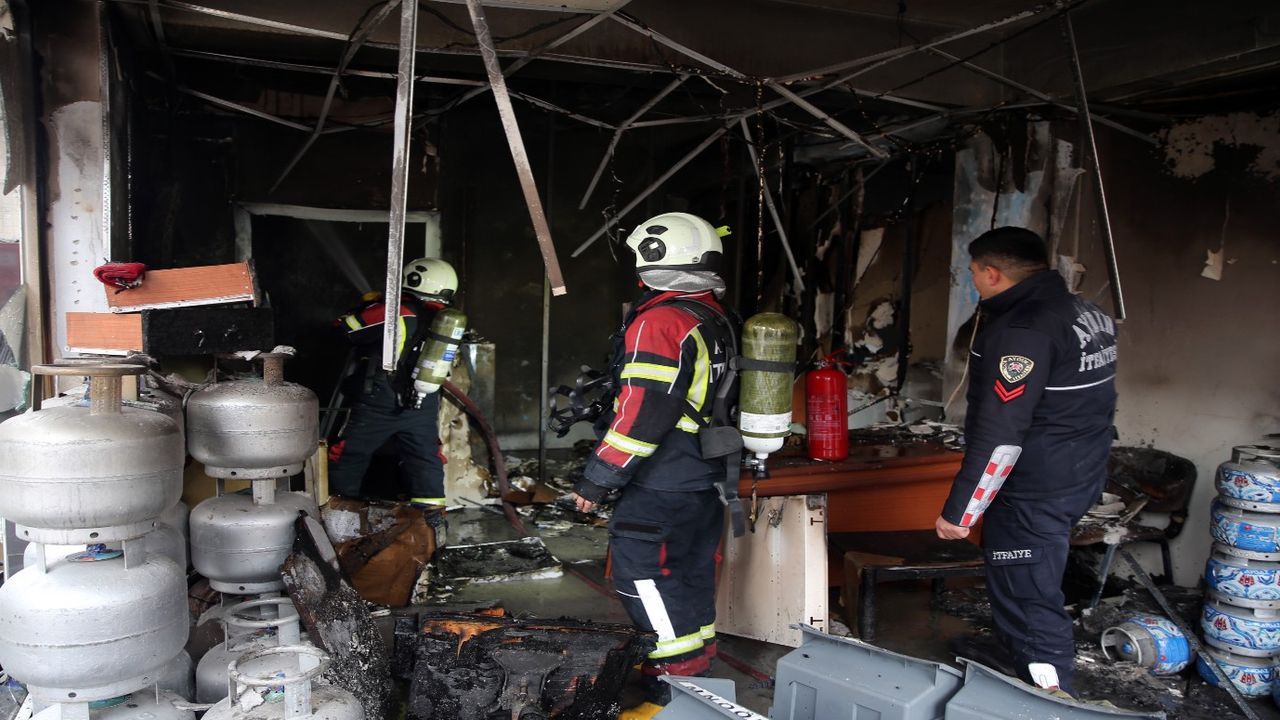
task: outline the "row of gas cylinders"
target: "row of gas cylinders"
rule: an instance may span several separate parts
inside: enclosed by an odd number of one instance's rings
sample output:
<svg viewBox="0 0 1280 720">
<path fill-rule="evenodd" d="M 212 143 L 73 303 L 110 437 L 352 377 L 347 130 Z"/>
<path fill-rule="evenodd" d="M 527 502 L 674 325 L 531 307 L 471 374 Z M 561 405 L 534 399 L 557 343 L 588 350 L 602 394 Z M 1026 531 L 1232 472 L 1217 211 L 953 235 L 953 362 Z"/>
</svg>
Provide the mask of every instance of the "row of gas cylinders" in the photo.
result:
<svg viewBox="0 0 1280 720">
<path fill-rule="evenodd" d="M 264 357 L 264 379 L 216 383 L 193 393 L 186 403 L 186 442 L 179 417 L 121 404 L 121 377 L 143 371 L 133 365 L 45 366 L 32 369 L 38 374 L 89 376 L 90 388 L 88 405 L 39 408 L 0 424 L 0 515 L 15 523 L 17 536 L 32 543 L 31 563 L 0 587 L 0 666 L 26 686 L 37 708 L 49 707 L 50 717 L 193 717 L 190 711 L 155 689 L 163 675 L 181 676 L 190 621 L 186 598 L 187 547 L 180 503 L 186 448 L 218 480 L 219 494 L 195 507 L 189 518 L 191 563 L 220 592 L 242 594 L 282 590 L 279 568 L 291 548 L 298 511 L 316 512 L 309 495 L 277 489 L 277 483 L 298 472 L 316 448 L 318 402 L 310 390 L 283 382 L 279 356 Z M 268 647 L 244 643 L 230 631 L 223 651 L 244 649 L 250 655 L 220 664 L 225 695 L 229 676 L 240 694 L 254 694 L 266 700 L 216 707 L 204 717 L 310 717 L 298 697 L 310 707 L 323 695 L 273 679 L 279 671 L 308 684 L 326 661 L 321 652 L 300 642 Z M 226 479 L 250 479 L 253 494 L 225 494 L 221 489 Z M 264 674 L 259 656 L 280 667 Z M 181 682 L 164 683 L 181 693 Z"/>
<path fill-rule="evenodd" d="M 1280 529 L 1280 448 L 1253 445 L 1234 447 L 1231 461 L 1220 464 L 1216 474 L 1217 498 L 1212 508 L 1212 533 L 1215 543 L 1205 569 L 1206 597 L 1201 619 L 1207 657 L 1194 657 L 1186 638 L 1174 623 L 1163 617 L 1138 615 L 1102 633 L 1102 648 L 1108 657 L 1132 661 L 1149 668 L 1156 675 L 1177 674 L 1194 660 L 1200 675 L 1211 684 L 1219 684 L 1207 663 L 1213 659 L 1241 693 L 1251 697 L 1272 695 L 1280 706 L 1280 536 L 1275 535 Z M 1270 546 L 1257 540 L 1268 532 L 1272 534 Z"/>
<path fill-rule="evenodd" d="M 1232 458 L 1218 467 L 1215 478 L 1218 496 L 1212 506 L 1210 530 L 1214 543 L 1205 570 L 1206 596 L 1200 624 L 1208 652 L 1242 693 L 1249 696 L 1273 695 L 1280 705 L 1280 447 L 1248 445 L 1233 447 Z M 1202 675 L 1214 682 L 1204 657 L 1197 662 Z"/>
</svg>

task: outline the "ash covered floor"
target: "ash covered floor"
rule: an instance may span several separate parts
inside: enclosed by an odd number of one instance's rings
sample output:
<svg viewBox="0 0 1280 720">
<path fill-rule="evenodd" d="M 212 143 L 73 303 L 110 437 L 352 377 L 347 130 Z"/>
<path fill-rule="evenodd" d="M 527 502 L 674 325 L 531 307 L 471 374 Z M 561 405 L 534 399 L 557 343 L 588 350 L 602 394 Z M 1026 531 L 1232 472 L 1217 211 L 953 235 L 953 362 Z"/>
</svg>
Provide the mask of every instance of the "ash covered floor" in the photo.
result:
<svg viewBox="0 0 1280 720">
<path fill-rule="evenodd" d="M 608 534 L 604 528 L 569 521 L 569 516 L 550 506 L 544 509 L 522 508 L 526 523 L 541 536 L 548 549 L 565 564 L 563 577 L 460 585 L 438 592 L 431 602 L 443 605 L 471 605 L 497 601 L 512 613 L 547 619 L 568 618 L 627 624 L 628 619 L 603 574 Z M 1193 668 L 1173 678 L 1152 678 L 1139 668 L 1107 662 L 1096 645 L 1099 631 L 1151 606 L 1140 591 L 1129 590 L 1119 608 L 1100 608 L 1101 615 L 1083 628 L 1077 622 L 1078 687 L 1088 700 L 1109 700 L 1122 709 L 1163 709 L 1171 720 L 1226 720 L 1243 716 L 1223 692 L 1205 685 Z M 881 584 L 876 644 L 897 652 L 954 665 L 953 640 L 970 633 L 989 634 L 989 611 L 981 581 L 952 580 L 940 603 L 932 604 L 929 584 L 908 582 Z M 792 648 L 725 635 L 719 636 L 722 659 L 715 664 L 713 675 L 736 682 L 739 703 L 763 715 L 769 712 L 774 690 L 767 678 L 773 674 L 777 661 Z M 469 507 L 449 514 L 450 544 L 459 545 L 519 539 L 519 535 L 499 512 Z M 1195 591 L 1183 589 L 1172 597 L 1197 622 L 1198 603 Z M 1268 699 L 1251 702 L 1261 718 L 1280 719 L 1280 713 Z M 623 695 L 624 706 L 639 701 L 639 690 L 633 683 Z M 839 598 L 835 592 L 831 605 L 833 613 L 839 612 Z"/>
</svg>

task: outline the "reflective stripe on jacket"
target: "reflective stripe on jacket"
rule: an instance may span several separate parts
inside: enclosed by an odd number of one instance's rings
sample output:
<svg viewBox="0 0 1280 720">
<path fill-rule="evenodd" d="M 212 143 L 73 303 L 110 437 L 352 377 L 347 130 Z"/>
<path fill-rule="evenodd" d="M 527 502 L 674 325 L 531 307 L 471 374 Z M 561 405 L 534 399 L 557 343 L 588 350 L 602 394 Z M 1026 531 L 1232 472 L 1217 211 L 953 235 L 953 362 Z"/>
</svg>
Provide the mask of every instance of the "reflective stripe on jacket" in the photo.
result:
<svg viewBox="0 0 1280 720">
<path fill-rule="evenodd" d="M 724 474 L 723 459 L 702 460 L 698 434 L 699 424 L 694 417 L 695 408 L 704 421 L 709 418 L 717 386 L 727 368 L 729 347 L 718 326 L 702 323 L 691 312 L 671 303 L 676 300 L 698 301 L 719 312 L 724 311 L 710 291 L 697 293 L 664 292 L 648 294 L 626 320 L 621 347 L 616 349 L 612 368 L 617 384 L 617 393 L 607 428 L 587 464 L 585 475 L 590 482 L 607 488 L 620 488 L 631 482 L 658 490 L 696 491 L 712 487 Z"/>
</svg>

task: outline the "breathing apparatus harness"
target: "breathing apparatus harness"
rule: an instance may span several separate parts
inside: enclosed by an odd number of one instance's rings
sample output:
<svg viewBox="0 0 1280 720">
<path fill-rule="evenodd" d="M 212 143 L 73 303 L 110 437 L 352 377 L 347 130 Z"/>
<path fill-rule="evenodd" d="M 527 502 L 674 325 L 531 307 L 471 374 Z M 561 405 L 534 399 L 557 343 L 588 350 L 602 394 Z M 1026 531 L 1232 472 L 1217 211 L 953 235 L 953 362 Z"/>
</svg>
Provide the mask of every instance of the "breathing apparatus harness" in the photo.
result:
<svg viewBox="0 0 1280 720">
<path fill-rule="evenodd" d="M 758 362 L 738 355 L 738 328 L 742 323 L 735 313 L 721 311 L 703 302 L 689 298 L 672 298 L 648 307 L 675 306 L 695 317 L 702 325 L 716 328 L 719 338 L 726 343 L 728 363 L 710 407 L 710 419 L 686 397 L 686 415 L 699 426 L 698 437 L 701 455 L 706 460 L 724 458 L 725 478 L 715 484 L 721 500 L 729 509 L 735 538 L 745 533 L 745 515 L 737 493 L 743 453 L 743 439 L 736 425 L 738 390 L 738 371 Z M 619 389 L 625 331 L 637 314 L 634 309 L 612 340 L 611 367 L 604 372 L 584 366 L 573 387 L 562 385 L 552 388 L 547 427 L 563 438 L 575 423 L 586 421 L 595 423 L 610 409 Z"/>
</svg>

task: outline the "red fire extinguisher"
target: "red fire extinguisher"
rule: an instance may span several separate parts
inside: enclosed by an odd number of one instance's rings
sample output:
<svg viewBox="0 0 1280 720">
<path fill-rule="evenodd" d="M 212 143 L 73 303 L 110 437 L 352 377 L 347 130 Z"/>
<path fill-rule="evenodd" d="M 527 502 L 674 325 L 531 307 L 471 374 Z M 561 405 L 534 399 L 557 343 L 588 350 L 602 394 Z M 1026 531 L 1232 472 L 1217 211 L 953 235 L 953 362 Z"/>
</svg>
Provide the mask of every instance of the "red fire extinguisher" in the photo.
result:
<svg viewBox="0 0 1280 720">
<path fill-rule="evenodd" d="M 849 451 L 847 408 L 847 376 L 836 366 L 835 353 L 820 361 L 817 367 L 806 374 L 806 411 L 808 452 L 811 459 L 825 461 L 839 461 L 847 458 Z"/>
</svg>

